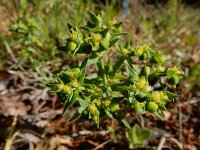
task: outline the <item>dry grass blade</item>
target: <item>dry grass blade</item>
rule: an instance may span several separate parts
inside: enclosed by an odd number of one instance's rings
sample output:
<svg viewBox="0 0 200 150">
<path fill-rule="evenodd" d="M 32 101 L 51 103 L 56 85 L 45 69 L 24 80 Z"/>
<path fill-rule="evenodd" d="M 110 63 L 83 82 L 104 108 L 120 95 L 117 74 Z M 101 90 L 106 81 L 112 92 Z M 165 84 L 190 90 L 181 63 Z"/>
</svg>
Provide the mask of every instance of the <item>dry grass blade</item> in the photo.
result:
<svg viewBox="0 0 200 150">
<path fill-rule="evenodd" d="M 10 150 L 11 148 L 12 143 L 13 139 L 13 135 L 15 127 L 17 123 L 17 116 L 14 116 L 12 124 L 7 138 L 6 140 L 6 144 L 5 145 L 4 150 Z"/>
</svg>

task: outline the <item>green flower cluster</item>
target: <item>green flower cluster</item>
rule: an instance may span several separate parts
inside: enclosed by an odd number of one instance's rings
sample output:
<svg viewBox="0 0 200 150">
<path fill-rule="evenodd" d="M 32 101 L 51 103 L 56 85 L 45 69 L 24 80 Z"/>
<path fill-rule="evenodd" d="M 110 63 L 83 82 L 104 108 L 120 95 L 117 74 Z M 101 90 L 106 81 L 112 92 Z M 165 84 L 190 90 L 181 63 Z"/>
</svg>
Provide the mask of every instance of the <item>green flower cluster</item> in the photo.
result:
<svg viewBox="0 0 200 150">
<path fill-rule="evenodd" d="M 68 24 L 69 32 L 65 40 L 66 42 L 64 46 L 59 47 L 59 49 L 72 55 L 79 54 L 83 54 L 85 58 L 82 63 L 74 67 L 69 68 L 57 74 L 54 81 L 48 84 L 50 87 L 52 92 L 57 93 L 64 105 L 64 115 L 70 107 L 76 102 L 81 106 L 70 120 L 73 120 L 79 117 L 83 114 L 87 114 L 99 127 L 99 122 L 100 116 L 106 115 L 112 118 L 116 118 L 117 119 L 128 127 L 130 127 L 128 122 L 125 118 L 126 113 L 130 111 L 138 112 L 142 114 L 147 113 L 155 113 L 162 118 L 162 114 L 161 110 L 166 110 L 165 106 L 167 102 L 174 99 L 176 95 L 168 91 L 165 84 L 167 80 L 174 86 L 177 84 L 184 74 L 176 67 L 166 69 L 165 65 L 166 61 L 166 57 L 157 50 L 154 50 L 146 44 L 132 47 L 130 40 L 122 44 L 121 35 L 126 35 L 127 33 L 122 31 L 120 22 L 113 21 L 108 24 L 104 24 L 103 18 L 102 14 L 97 16 L 92 12 L 89 12 L 90 18 L 86 26 L 79 28 L 71 24 Z M 104 61 L 106 56 L 108 58 L 107 53 L 111 51 L 111 47 L 114 47 L 115 45 L 118 51 L 118 56 L 116 60 L 109 58 L 107 62 Z M 87 74 L 87 69 L 92 63 L 96 68 L 96 72 L 92 74 Z M 143 66 L 135 64 L 135 60 L 143 62 Z M 159 89 L 154 85 L 159 85 Z"/>
</svg>

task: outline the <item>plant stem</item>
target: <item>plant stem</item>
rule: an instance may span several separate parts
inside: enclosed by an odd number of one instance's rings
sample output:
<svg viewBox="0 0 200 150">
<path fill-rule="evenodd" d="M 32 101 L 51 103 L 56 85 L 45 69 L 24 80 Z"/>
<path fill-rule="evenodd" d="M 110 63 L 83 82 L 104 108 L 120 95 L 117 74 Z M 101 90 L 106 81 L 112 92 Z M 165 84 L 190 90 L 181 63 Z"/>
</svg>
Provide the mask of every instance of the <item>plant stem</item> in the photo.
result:
<svg viewBox="0 0 200 150">
<path fill-rule="evenodd" d="M 102 76 L 104 84 L 106 87 L 106 92 L 107 96 L 112 96 L 112 90 L 110 86 L 108 86 L 108 79 L 106 74 L 105 69 L 103 58 L 98 62 L 97 66 L 98 64 L 99 71 L 99 75 Z M 103 76 L 102 74 L 103 72 Z"/>
<path fill-rule="evenodd" d="M 103 74 L 103 77 L 102 74 L 99 74 L 102 76 L 104 84 L 107 85 L 108 82 L 107 77 L 105 73 L 105 69 L 104 65 L 103 58 L 98 62 L 98 65 L 100 73 L 104 73 Z"/>
</svg>

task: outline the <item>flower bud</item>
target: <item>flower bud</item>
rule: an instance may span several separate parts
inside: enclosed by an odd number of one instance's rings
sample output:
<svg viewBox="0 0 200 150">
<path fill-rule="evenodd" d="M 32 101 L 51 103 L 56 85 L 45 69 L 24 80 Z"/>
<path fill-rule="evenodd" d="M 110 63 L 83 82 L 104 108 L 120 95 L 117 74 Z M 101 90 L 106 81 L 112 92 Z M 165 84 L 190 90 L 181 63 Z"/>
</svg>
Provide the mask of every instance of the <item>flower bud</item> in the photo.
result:
<svg viewBox="0 0 200 150">
<path fill-rule="evenodd" d="M 80 69 L 78 68 L 72 68 L 74 69 L 69 69 L 65 71 L 65 75 L 67 75 L 70 79 L 74 79 L 77 78 L 80 73 Z"/>
<path fill-rule="evenodd" d="M 152 102 L 153 100 L 154 102 L 159 103 L 161 98 L 160 93 L 161 92 L 155 91 L 153 94 L 152 98 Z"/>
<path fill-rule="evenodd" d="M 181 71 L 176 67 L 171 67 L 173 68 L 168 68 L 167 73 L 169 73 L 173 72 L 174 74 L 181 73 Z"/>
<path fill-rule="evenodd" d="M 133 92 L 134 92 L 138 89 L 137 88 L 135 85 L 131 85 L 130 87 L 130 91 Z"/>
<path fill-rule="evenodd" d="M 92 41 L 94 45 L 98 45 L 101 40 L 101 38 L 102 38 L 100 34 L 93 34 L 92 37 Z"/>
<path fill-rule="evenodd" d="M 58 90 L 61 91 L 63 89 L 64 85 L 62 82 L 61 84 L 57 84 Z"/>
<path fill-rule="evenodd" d="M 165 62 L 166 59 L 165 55 L 161 55 L 156 53 L 156 54 L 153 55 L 150 60 L 151 63 L 156 63 L 154 64 L 158 63 L 161 64 Z"/>
<path fill-rule="evenodd" d="M 70 35 L 70 40 L 75 42 L 76 41 L 78 36 L 78 32 L 73 30 L 72 29 L 72 33 Z"/>
<path fill-rule="evenodd" d="M 111 103 L 110 100 L 106 100 L 105 99 L 104 104 L 107 108 L 110 104 Z"/>
<path fill-rule="evenodd" d="M 140 46 L 136 48 L 134 52 L 135 56 L 141 56 L 143 53 L 143 47 Z"/>
<path fill-rule="evenodd" d="M 152 87 L 150 86 L 146 86 L 146 92 L 150 92 L 152 89 Z"/>
<path fill-rule="evenodd" d="M 23 24 L 19 23 L 21 24 L 18 24 L 18 29 L 21 30 L 28 30 L 27 26 Z"/>
<path fill-rule="evenodd" d="M 141 70 L 140 72 L 140 76 L 143 76 L 147 78 L 149 76 L 150 72 L 150 68 L 148 66 L 144 66 Z"/>
<path fill-rule="evenodd" d="M 153 113 L 158 110 L 158 105 L 154 102 L 148 102 L 146 106 L 146 109 L 149 111 L 147 112 Z"/>
<path fill-rule="evenodd" d="M 72 90 L 70 86 L 66 85 L 64 85 L 62 89 L 64 93 L 65 92 L 66 93 L 71 94 Z"/>
<path fill-rule="evenodd" d="M 76 79 L 72 81 L 71 84 L 72 87 L 77 88 L 79 85 Z"/>
<path fill-rule="evenodd" d="M 123 55 L 127 56 L 132 52 L 130 51 L 129 50 L 124 48 L 123 50 L 122 48 L 122 51 Z"/>
<path fill-rule="evenodd" d="M 137 84 L 137 88 L 142 89 L 146 86 L 147 82 L 143 77 Z"/>
<path fill-rule="evenodd" d="M 100 107 L 102 104 L 102 103 L 101 99 L 96 99 L 98 100 L 95 100 L 96 105 Z"/>
<path fill-rule="evenodd" d="M 160 95 L 161 99 L 163 99 L 167 100 L 168 98 L 168 96 L 162 91 L 161 90 Z"/>
<path fill-rule="evenodd" d="M 111 38 L 111 36 L 110 31 L 109 33 L 108 31 L 105 37 L 109 42 Z"/>
<path fill-rule="evenodd" d="M 164 63 L 166 60 L 166 56 L 164 55 L 160 55 L 159 57 L 160 63 Z"/>
<path fill-rule="evenodd" d="M 165 71 L 165 67 L 159 66 L 158 65 L 157 72 L 160 73 L 161 73 Z"/>
<path fill-rule="evenodd" d="M 90 104 L 89 103 L 88 108 L 92 115 L 93 114 L 94 115 L 98 113 L 97 109 L 95 105 L 96 104 Z"/>
</svg>

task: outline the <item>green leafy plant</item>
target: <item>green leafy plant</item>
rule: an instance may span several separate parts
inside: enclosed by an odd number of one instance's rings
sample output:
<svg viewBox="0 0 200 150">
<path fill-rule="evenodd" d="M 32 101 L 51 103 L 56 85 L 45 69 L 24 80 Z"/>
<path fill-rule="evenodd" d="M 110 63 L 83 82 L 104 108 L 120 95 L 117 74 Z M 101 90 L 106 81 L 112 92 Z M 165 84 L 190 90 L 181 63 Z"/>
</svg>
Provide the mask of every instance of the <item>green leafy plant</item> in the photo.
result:
<svg viewBox="0 0 200 150">
<path fill-rule="evenodd" d="M 145 142 L 151 135 L 151 130 L 147 129 L 142 130 L 138 124 L 135 124 L 133 128 L 132 128 L 128 131 L 126 133 L 126 137 L 129 143 L 129 148 L 131 149 L 135 148 L 142 147 L 144 146 Z"/>
<path fill-rule="evenodd" d="M 81 63 L 62 71 L 55 75 L 55 79 L 47 85 L 51 88 L 51 92 L 56 93 L 64 104 L 64 116 L 71 106 L 72 107 L 75 102 L 79 104 L 80 107 L 71 119 L 71 121 L 77 118 L 83 114 L 87 114 L 97 125 L 99 128 L 99 118 L 106 115 L 111 118 L 115 118 L 130 128 L 129 124 L 125 117 L 127 112 L 134 111 L 143 114 L 148 113 L 152 114 L 155 113 L 162 119 L 162 110 L 166 110 L 165 106 L 168 101 L 173 100 L 176 96 L 175 94 L 168 91 L 165 83 L 168 82 L 175 87 L 184 74 L 177 67 L 169 68 L 165 68 L 166 59 L 165 55 L 161 54 L 159 50 L 155 50 L 145 44 L 141 45 L 132 46 L 130 40 L 123 42 L 125 40 L 121 36 L 127 35 L 127 32 L 123 32 L 121 26 L 122 22 L 112 21 L 108 24 L 104 24 L 103 15 L 96 15 L 91 11 L 89 12 L 90 18 L 86 26 L 78 27 L 68 23 L 69 32 L 66 36 L 66 42 L 64 46 L 60 46 L 59 49 L 71 55 L 77 55 L 82 54 L 85 58 Z M 116 59 L 112 58 L 108 58 L 108 53 L 109 55 L 116 46 L 118 56 Z M 95 73 L 88 73 L 87 70 L 91 65 L 95 65 Z M 141 62 L 142 65 L 137 65 L 136 62 Z"/>
</svg>

